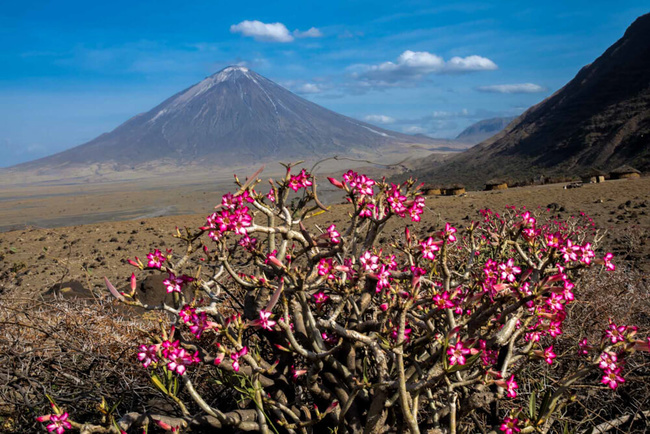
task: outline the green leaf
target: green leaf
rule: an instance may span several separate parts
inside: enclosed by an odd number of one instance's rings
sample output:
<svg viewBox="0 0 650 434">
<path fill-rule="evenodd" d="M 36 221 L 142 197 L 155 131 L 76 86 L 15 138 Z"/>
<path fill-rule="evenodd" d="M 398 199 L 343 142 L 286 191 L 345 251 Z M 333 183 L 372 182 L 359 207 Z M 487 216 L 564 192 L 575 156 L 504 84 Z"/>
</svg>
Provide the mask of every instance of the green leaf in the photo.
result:
<svg viewBox="0 0 650 434">
<path fill-rule="evenodd" d="M 536 418 L 535 412 L 536 410 L 536 391 L 532 391 L 529 402 L 529 416 L 531 420 L 535 420 Z"/>
<path fill-rule="evenodd" d="M 167 389 L 162 382 L 157 374 L 153 373 L 151 375 L 151 379 L 154 385 L 165 394 L 169 395 L 169 393 Z"/>
<path fill-rule="evenodd" d="M 546 415 L 550 407 L 552 399 L 552 392 L 551 388 L 547 388 L 547 390 L 542 401 L 542 402 L 538 416 L 537 421 L 538 426 L 544 420 L 541 420 L 549 415 Z"/>
</svg>

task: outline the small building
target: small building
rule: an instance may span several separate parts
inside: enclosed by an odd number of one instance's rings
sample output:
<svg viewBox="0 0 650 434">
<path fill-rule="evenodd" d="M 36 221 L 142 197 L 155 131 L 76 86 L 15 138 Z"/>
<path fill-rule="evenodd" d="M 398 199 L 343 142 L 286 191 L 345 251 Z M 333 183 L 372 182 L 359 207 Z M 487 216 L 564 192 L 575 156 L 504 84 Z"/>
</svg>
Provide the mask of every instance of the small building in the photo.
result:
<svg viewBox="0 0 650 434">
<path fill-rule="evenodd" d="M 465 187 L 462 185 L 456 184 L 458 185 L 454 185 L 446 187 L 442 189 L 442 194 L 446 196 L 457 196 L 466 193 Z"/>
<path fill-rule="evenodd" d="M 493 179 L 492 180 L 488 180 L 485 185 L 485 191 L 498 190 L 504 190 L 508 188 L 508 184 L 505 180 Z"/>
<path fill-rule="evenodd" d="M 597 169 L 592 168 L 581 176 L 581 181 L 584 183 L 600 183 L 605 181 L 605 173 Z"/>
<path fill-rule="evenodd" d="M 610 175 L 612 179 L 623 179 L 640 178 L 641 172 L 628 165 L 623 165 L 611 171 Z"/>
<path fill-rule="evenodd" d="M 430 184 L 426 184 L 422 187 L 422 191 L 425 196 L 434 196 L 441 195 L 442 191 L 441 186 Z"/>
</svg>

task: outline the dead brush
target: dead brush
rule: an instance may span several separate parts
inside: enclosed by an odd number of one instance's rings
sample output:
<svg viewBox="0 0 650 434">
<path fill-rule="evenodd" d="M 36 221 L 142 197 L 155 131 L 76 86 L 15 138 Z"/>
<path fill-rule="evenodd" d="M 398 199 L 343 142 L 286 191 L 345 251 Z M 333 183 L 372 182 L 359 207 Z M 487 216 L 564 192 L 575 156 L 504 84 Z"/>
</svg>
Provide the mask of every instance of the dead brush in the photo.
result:
<svg viewBox="0 0 650 434">
<path fill-rule="evenodd" d="M 143 330 L 158 324 L 151 321 L 126 317 L 108 303 L 66 300 L 37 301 L 32 299 L 0 298 L 0 411 L 0 431 L 11 433 L 31 432 L 40 429 L 34 419 L 47 403 L 49 397 L 80 415 L 79 419 L 101 422 L 102 416 L 98 411 L 104 399 L 109 407 L 116 404 L 120 410 L 135 407 L 140 400 L 149 399 L 157 392 L 148 385 L 147 376 L 137 365 L 134 355 L 135 343 L 145 335 Z"/>
</svg>

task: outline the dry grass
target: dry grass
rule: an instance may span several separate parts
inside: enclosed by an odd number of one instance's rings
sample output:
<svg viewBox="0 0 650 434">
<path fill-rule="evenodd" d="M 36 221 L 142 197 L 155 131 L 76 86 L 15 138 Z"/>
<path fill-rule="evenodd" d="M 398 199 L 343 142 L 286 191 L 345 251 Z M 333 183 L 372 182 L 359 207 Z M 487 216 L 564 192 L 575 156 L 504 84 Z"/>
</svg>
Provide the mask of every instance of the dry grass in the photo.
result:
<svg viewBox="0 0 650 434">
<path fill-rule="evenodd" d="M 126 318 L 107 303 L 75 300 L 57 300 L 46 302 L 36 302 L 32 299 L 0 299 L 0 401 L 0 432 L 32 432 L 38 429 L 33 417 L 48 411 L 48 394 L 62 407 L 71 413 L 77 421 L 97 421 L 97 406 L 104 396 L 110 406 L 119 402 L 119 410 L 127 410 L 140 405 L 140 401 L 154 393 L 144 370 L 139 366 L 135 357 L 135 348 L 145 333 L 142 329 L 152 327 L 152 322 Z"/>
</svg>

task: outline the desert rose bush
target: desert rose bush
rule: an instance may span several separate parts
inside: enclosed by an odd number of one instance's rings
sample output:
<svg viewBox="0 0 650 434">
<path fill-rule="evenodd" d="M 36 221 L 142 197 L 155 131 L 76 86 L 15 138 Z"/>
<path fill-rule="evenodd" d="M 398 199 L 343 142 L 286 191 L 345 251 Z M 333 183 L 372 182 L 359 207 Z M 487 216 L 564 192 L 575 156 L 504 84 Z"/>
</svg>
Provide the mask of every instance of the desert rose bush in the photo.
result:
<svg viewBox="0 0 650 434">
<path fill-rule="evenodd" d="M 171 402 L 170 411 L 133 413 L 111 419 L 111 425 L 80 425 L 61 408 L 42 419 L 60 433 L 72 426 L 88 432 L 133 432 L 146 426 L 177 432 L 206 430 L 276 432 L 468 432 L 498 430 L 509 433 L 562 430 L 564 411 L 576 398 L 574 386 L 590 381 L 593 386 L 615 390 L 626 381 L 625 362 L 637 352 L 648 352 L 648 339 L 639 338 L 636 327 L 612 319 L 596 340 L 577 338 L 571 351 L 556 349 L 555 339 L 562 336 L 568 308 L 580 294 L 580 273 L 585 269 L 615 270 L 612 254 L 596 255 L 599 237 L 586 216 L 568 222 L 546 219 L 513 207 L 500 214 L 484 209 L 479 220 L 462 229 L 447 224 L 437 232 L 419 236 L 410 227 L 418 223 L 426 205 L 413 180 L 397 185 L 350 171 L 329 183 L 345 193 L 350 208 L 345 224 L 313 225 L 314 216 L 328 211 L 318 198 L 316 181 L 311 174 L 288 165 L 285 178 L 270 182 L 270 190 L 262 190 L 259 172 L 243 183 L 235 178 L 239 190 L 225 196 L 201 228 L 176 230 L 188 248 L 181 255 L 161 249 L 128 261 L 139 270 L 158 270 L 165 275 L 164 290 L 174 295 L 174 305 L 149 306 L 138 300 L 134 273 L 130 288 L 121 292 L 107 281 L 108 290 L 124 304 L 166 312 L 173 321 L 140 345 L 136 356 L 156 386 Z M 568 358 L 573 369 L 535 392 L 529 387 L 538 368 L 555 365 Z M 385 242 L 381 233 L 394 219 L 403 220 L 400 236 Z"/>
</svg>

